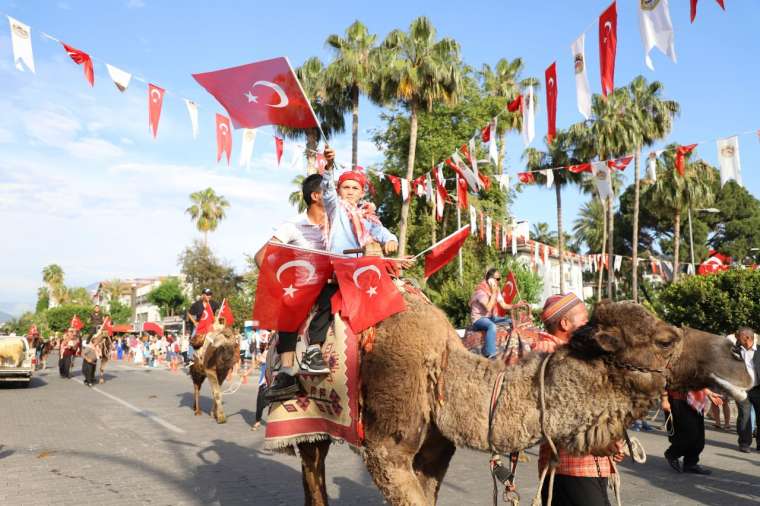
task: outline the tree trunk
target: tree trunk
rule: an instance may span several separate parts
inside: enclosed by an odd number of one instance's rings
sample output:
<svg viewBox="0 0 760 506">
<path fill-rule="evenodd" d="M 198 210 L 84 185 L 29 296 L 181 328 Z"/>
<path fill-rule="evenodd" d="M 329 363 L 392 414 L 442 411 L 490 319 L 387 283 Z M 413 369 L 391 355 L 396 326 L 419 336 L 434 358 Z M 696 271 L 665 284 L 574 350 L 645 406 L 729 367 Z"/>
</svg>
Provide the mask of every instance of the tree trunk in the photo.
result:
<svg viewBox="0 0 760 506">
<path fill-rule="evenodd" d="M 410 130 L 407 171 L 405 176 L 407 180 L 413 179 L 416 150 L 417 132 L 418 127 L 417 106 L 413 101 L 410 105 L 411 112 L 410 115 Z M 410 198 L 402 203 L 399 224 L 399 257 L 406 255 L 407 235 L 409 212 L 410 203 L 412 199 Z"/>
<path fill-rule="evenodd" d="M 317 157 L 318 137 L 317 131 L 309 129 L 306 134 L 306 147 L 307 169 L 307 176 L 318 172 L 317 162 L 316 161 Z"/>
<path fill-rule="evenodd" d="M 557 221 L 558 239 L 559 259 L 560 293 L 565 294 L 564 262 L 564 239 L 563 228 L 562 213 L 561 190 L 561 186 L 554 181 L 556 199 Z"/>
<path fill-rule="evenodd" d="M 640 186 L 640 170 L 641 150 L 638 146 L 635 155 L 634 186 L 634 205 L 633 224 L 632 247 L 632 299 L 638 303 L 638 262 L 639 212 Z"/>
<path fill-rule="evenodd" d="M 603 261 L 605 254 L 607 242 L 607 214 L 606 209 L 607 203 L 604 201 L 602 201 L 603 207 L 603 228 L 602 249 L 601 253 Z M 599 273 L 597 291 L 597 302 L 601 301 L 602 297 L 602 288 L 604 269 L 604 262 L 599 266 Z"/>
<path fill-rule="evenodd" d="M 680 238 L 681 212 L 679 208 L 675 213 L 674 222 L 674 240 L 673 244 L 674 248 L 674 253 L 673 260 L 674 258 L 673 271 L 673 282 L 676 282 L 678 279 L 678 273 L 680 246 Z"/>
<path fill-rule="evenodd" d="M 436 214 L 436 208 L 435 203 L 432 207 L 431 220 L 432 218 L 431 235 L 431 240 L 432 238 L 431 244 L 435 244 L 437 241 L 437 236 L 436 231 L 437 227 Z"/>
<path fill-rule="evenodd" d="M 613 285 L 613 278 L 614 274 L 613 267 L 614 243 L 614 215 L 613 198 L 611 195 L 608 199 L 608 234 L 607 241 L 608 239 L 607 271 L 607 292 L 609 300 L 614 300 Z"/>
<path fill-rule="evenodd" d="M 354 85 L 351 91 L 352 107 L 352 171 L 358 166 L 358 142 L 359 120 L 359 90 L 358 86 Z"/>
</svg>

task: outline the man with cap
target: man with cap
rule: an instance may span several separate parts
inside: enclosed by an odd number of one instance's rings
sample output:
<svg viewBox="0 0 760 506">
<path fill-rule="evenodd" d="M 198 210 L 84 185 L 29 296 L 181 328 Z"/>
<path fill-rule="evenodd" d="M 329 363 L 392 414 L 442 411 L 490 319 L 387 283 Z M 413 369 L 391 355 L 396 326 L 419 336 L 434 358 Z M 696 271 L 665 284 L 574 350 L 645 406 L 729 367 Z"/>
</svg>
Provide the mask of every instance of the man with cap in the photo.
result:
<svg viewBox="0 0 760 506">
<path fill-rule="evenodd" d="M 610 502 L 607 493 L 608 477 L 615 471 L 610 457 L 597 457 L 592 455 L 572 456 L 559 447 L 559 458 L 552 493 L 552 506 L 609 506 Z M 546 330 L 532 346 L 535 351 L 553 353 L 558 347 L 566 345 L 570 342 L 573 332 L 587 323 L 589 318 L 585 304 L 573 293 L 550 296 L 545 302 L 541 318 Z M 551 456 L 551 450 L 548 444 L 543 444 L 540 449 L 539 458 L 539 473 L 548 463 Z M 549 482 L 548 478 L 544 483 L 542 491 L 543 504 L 548 502 Z M 622 461 L 621 444 L 616 444 L 614 461 Z"/>
<path fill-rule="evenodd" d="M 187 313 L 187 318 L 190 322 L 192 327 L 191 334 L 191 341 L 195 335 L 195 331 L 201 318 L 202 318 L 206 303 L 210 305 L 214 313 L 216 313 L 220 306 L 219 302 L 212 300 L 213 294 L 212 290 L 209 288 L 203 288 L 201 295 L 190 307 Z"/>
</svg>

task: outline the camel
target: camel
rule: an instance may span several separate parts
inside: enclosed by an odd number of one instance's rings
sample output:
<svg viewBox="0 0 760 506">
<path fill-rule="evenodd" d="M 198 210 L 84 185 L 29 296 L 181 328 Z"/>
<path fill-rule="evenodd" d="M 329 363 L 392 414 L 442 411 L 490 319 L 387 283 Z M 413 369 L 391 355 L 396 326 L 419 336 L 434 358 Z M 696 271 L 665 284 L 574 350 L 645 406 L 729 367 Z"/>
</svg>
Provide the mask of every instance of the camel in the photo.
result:
<svg viewBox="0 0 760 506">
<path fill-rule="evenodd" d="M 110 357 L 114 347 L 114 340 L 112 336 L 107 333 L 102 327 L 92 338 L 92 343 L 97 349 L 100 360 L 98 376 L 99 380 L 98 379 L 99 384 L 103 384 L 105 376 L 105 368 L 110 359 Z"/>
<path fill-rule="evenodd" d="M 458 446 L 489 452 L 488 424 L 490 401 L 496 379 L 503 373 L 504 384 L 493 418 L 492 444 L 500 455 L 524 450 L 551 438 L 556 445 L 574 454 L 610 455 L 611 444 L 624 438 L 625 428 L 634 420 L 644 416 L 665 388 L 696 389 L 709 386 L 721 388 L 740 400 L 752 383 L 742 361 L 732 353 L 731 345 L 724 337 L 668 325 L 637 304 L 629 302 L 599 304 L 589 324 L 575 333 L 571 344 L 552 354 L 531 353 L 517 365 L 508 366 L 501 361 L 491 361 L 468 352 L 441 310 L 417 298 L 404 295 L 408 309 L 377 324 L 373 351 L 363 356 L 361 368 L 364 399 L 363 415 L 366 432 L 363 455 L 367 469 L 386 500 L 394 506 L 434 505 L 450 461 Z M 327 505 L 324 463 L 331 442 L 299 443 L 306 505 Z M 545 410 L 542 417 L 540 389 L 542 364 Z"/>
<path fill-rule="evenodd" d="M 205 338 L 209 343 L 202 352 L 202 356 L 196 356 L 190 369 L 190 373 L 194 386 L 194 414 L 199 417 L 202 413 L 200 407 L 200 390 L 203 382 L 207 376 L 212 387 L 213 403 L 211 414 L 219 424 L 226 423 L 226 417 L 223 408 L 221 386 L 227 376 L 239 359 L 239 354 L 240 343 L 233 331 L 223 325 L 215 324 L 212 331 L 207 334 Z"/>
</svg>

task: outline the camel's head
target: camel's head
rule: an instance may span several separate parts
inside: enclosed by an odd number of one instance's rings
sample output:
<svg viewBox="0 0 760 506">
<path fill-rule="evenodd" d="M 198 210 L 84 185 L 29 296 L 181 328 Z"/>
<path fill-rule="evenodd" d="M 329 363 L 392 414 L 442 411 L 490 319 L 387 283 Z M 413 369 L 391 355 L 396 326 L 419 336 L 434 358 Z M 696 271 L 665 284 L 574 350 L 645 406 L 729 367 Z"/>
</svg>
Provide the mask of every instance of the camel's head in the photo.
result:
<svg viewBox="0 0 760 506">
<path fill-rule="evenodd" d="M 662 392 L 666 385 L 667 371 L 682 347 L 683 333 L 681 329 L 668 324 L 656 317 L 642 306 L 633 302 L 603 302 L 598 304 L 589 323 L 575 332 L 570 342 L 572 353 L 580 358 L 591 359 L 603 359 L 608 365 L 611 377 L 621 378 L 635 390 L 648 396 L 654 396 Z"/>
<path fill-rule="evenodd" d="M 752 387 L 752 382 L 741 355 L 734 351 L 732 343 L 725 337 L 689 328 L 683 328 L 684 337 L 682 349 L 673 364 L 670 371 L 669 386 L 674 389 L 681 390 L 693 390 L 709 387 L 717 387 L 725 391 L 738 401 L 746 399 L 746 390 Z"/>
</svg>

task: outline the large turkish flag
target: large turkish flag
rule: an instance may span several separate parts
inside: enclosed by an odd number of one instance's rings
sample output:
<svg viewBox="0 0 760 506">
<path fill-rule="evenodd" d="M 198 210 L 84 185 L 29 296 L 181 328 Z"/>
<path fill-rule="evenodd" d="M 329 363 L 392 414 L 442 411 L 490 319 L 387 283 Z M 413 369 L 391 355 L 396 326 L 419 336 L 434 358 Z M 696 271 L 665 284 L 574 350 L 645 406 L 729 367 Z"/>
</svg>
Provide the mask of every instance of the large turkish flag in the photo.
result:
<svg viewBox="0 0 760 506">
<path fill-rule="evenodd" d="M 554 62 L 545 71 L 546 92 L 547 110 L 547 117 L 548 121 L 547 138 L 550 144 L 556 135 L 556 122 L 557 100 L 558 89 L 557 85 L 556 62 Z"/>
<path fill-rule="evenodd" d="M 192 74 L 196 81 L 215 97 L 227 111 L 235 128 L 255 128 L 265 125 L 280 125 L 295 128 L 316 128 L 318 123 L 310 104 L 287 59 L 282 57 L 206 73 Z"/>
<path fill-rule="evenodd" d="M 227 162 L 229 167 L 232 145 L 232 136 L 230 128 L 229 118 L 223 115 L 217 113 L 216 116 L 217 152 L 217 163 L 221 160 L 222 154 L 226 154 Z"/>
<path fill-rule="evenodd" d="M 600 69 L 602 89 L 603 95 L 606 96 L 614 90 L 614 81 L 616 50 L 616 43 L 617 37 L 616 33 L 617 21 L 616 2 L 613 1 L 611 5 L 600 15 L 599 22 L 599 43 Z"/>
<path fill-rule="evenodd" d="M 306 250 L 278 243 L 268 243 L 260 269 L 253 312 L 253 320 L 258 320 L 261 328 L 281 331 L 296 332 L 304 321 L 322 289 L 332 274 L 333 270 L 328 253 L 311 250 Z"/>
</svg>

